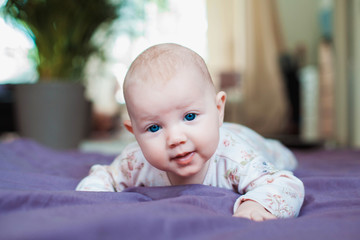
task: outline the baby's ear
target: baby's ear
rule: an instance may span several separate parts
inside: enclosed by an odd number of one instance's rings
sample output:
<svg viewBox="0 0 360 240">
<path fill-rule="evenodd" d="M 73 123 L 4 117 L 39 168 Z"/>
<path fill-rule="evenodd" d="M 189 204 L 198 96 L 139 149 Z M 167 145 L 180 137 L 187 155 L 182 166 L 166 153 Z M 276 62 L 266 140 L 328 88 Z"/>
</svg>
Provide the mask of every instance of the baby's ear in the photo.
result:
<svg viewBox="0 0 360 240">
<path fill-rule="evenodd" d="M 133 133 L 133 128 L 130 120 L 124 120 L 123 123 L 125 127 L 129 132 Z"/>
<path fill-rule="evenodd" d="M 223 122 L 224 118 L 224 114 L 226 99 L 226 93 L 222 91 L 220 91 L 216 96 L 216 105 L 219 112 L 219 126 L 221 126 Z"/>
</svg>

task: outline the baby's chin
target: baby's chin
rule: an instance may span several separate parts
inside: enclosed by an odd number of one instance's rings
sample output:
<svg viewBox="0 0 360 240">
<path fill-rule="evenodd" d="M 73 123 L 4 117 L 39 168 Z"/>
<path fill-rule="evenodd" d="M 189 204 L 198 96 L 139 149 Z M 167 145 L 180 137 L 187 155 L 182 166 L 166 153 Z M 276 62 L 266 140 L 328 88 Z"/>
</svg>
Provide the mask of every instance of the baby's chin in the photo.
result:
<svg viewBox="0 0 360 240">
<path fill-rule="evenodd" d="M 193 184 L 202 184 L 203 181 L 207 171 L 207 169 L 204 169 L 208 166 L 204 163 L 203 165 L 185 166 L 187 167 L 176 169 L 178 170 L 172 173 L 179 178 L 189 179 L 187 180 L 191 181 L 194 181 Z"/>
</svg>

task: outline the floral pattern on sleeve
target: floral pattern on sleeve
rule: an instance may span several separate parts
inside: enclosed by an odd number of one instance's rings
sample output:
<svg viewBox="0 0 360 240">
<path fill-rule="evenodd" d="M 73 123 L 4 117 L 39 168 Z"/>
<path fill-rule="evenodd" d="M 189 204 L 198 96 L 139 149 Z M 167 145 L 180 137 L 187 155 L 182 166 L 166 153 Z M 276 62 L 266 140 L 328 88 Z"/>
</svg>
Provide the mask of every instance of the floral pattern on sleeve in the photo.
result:
<svg viewBox="0 0 360 240">
<path fill-rule="evenodd" d="M 220 184 L 236 191 L 241 195 L 234 207 L 234 212 L 240 203 L 245 200 L 253 200 L 259 203 L 276 216 L 280 218 L 293 217 L 298 215 L 304 198 L 304 188 L 303 183 L 290 172 L 285 170 L 279 169 L 278 166 L 286 166 L 288 160 L 291 165 L 296 160 L 288 150 L 276 141 L 268 141 L 245 127 L 232 124 L 225 124 L 225 128 L 224 132 L 221 136 L 221 140 L 217 153 L 216 168 L 219 172 L 219 167 L 223 166 L 224 170 L 222 177 L 225 182 Z"/>
<path fill-rule="evenodd" d="M 280 195 L 276 194 L 272 194 L 268 193 L 266 198 L 265 201 L 267 204 L 267 209 L 269 209 L 275 215 L 283 217 L 294 217 L 296 214 L 295 210 L 294 212 L 294 207 L 289 205 L 285 199 Z"/>
<path fill-rule="evenodd" d="M 111 192 L 115 191 L 113 184 L 113 179 L 111 175 L 108 172 L 107 166 L 97 165 L 93 165 L 90 170 L 89 175 L 82 180 L 81 181 L 76 188 L 77 191 L 109 191 Z"/>
<path fill-rule="evenodd" d="M 119 170 L 126 179 L 129 180 L 133 177 L 134 171 L 136 171 L 140 170 L 144 167 L 144 163 L 143 162 L 139 162 L 137 158 L 135 156 L 135 152 L 130 152 L 124 155 L 126 156 L 122 159 L 121 160 L 119 168 Z"/>
<path fill-rule="evenodd" d="M 250 199 L 255 201 L 261 204 L 269 211 L 276 216 L 280 218 L 294 217 L 298 215 L 304 198 L 304 188 L 302 183 L 298 178 L 294 177 L 292 173 L 287 171 L 277 171 L 270 174 L 266 174 L 254 180 L 243 190 L 245 194 L 240 197 L 240 199 Z M 240 186 L 242 185 L 240 181 Z"/>
</svg>

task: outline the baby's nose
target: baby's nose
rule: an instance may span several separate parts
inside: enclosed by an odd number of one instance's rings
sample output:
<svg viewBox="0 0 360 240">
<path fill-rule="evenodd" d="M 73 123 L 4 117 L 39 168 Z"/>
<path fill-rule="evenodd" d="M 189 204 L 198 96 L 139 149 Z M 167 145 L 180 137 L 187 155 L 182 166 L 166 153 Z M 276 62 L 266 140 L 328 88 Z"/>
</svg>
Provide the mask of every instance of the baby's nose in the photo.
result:
<svg viewBox="0 0 360 240">
<path fill-rule="evenodd" d="M 173 127 L 170 129 L 168 129 L 167 134 L 167 140 L 168 146 L 172 148 L 185 143 L 187 139 L 186 135 L 182 130 L 181 132 L 181 128 L 177 127 Z"/>
</svg>

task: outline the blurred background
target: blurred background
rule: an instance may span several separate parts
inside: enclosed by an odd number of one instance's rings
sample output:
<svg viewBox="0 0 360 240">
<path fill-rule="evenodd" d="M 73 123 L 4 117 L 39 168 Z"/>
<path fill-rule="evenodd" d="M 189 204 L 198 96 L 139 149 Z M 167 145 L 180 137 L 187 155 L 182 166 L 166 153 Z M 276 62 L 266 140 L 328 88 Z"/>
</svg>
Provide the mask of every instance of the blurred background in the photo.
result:
<svg viewBox="0 0 360 240">
<path fill-rule="evenodd" d="M 2 141 L 10 141 L 19 137 L 30 138 L 55 149 L 76 149 L 109 153 L 118 153 L 133 137 L 123 129 L 122 122 L 127 116 L 121 86 L 127 70 L 133 59 L 145 49 L 155 44 L 167 42 L 178 43 L 194 50 L 205 59 L 217 89 L 227 91 L 228 97 L 225 113 L 225 121 L 244 124 L 265 136 L 278 139 L 290 147 L 305 148 L 317 147 L 336 148 L 360 148 L 360 0 L 267 0 L 134 0 L 93 0 L 87 1 L 75 0 L 0 0 L 0 137 Z M 72 93 L 75 85 L 77 89 Z"/>
</svg>

